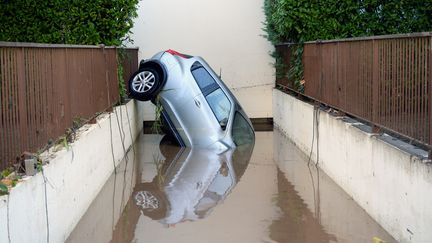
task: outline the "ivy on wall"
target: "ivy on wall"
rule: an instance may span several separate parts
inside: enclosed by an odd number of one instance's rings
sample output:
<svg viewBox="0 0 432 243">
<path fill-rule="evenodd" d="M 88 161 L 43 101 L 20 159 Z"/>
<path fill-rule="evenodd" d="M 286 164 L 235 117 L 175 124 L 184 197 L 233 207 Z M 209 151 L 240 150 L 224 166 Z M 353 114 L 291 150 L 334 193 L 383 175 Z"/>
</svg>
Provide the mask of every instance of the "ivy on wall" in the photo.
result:
<svg viewBox="0 0 432 243">
<path fill-rule="evenodd" d="M 265 25 L 264 29 L 267 34 L 266 38 L 275 45 L 281 43 L 287 42 L 296 43 L 292 48 L 292 52 L 290 65 L 291 67 L 287 74 L 292 82 L 291 86 L 298 90 L 302 90 L 301 80 L 303 79 L 302 55 L 303 49 L 303 42 L 317 40 L 323 40 L 354 37 L 377 35 L 415 32 L 432 31 L 432 0 L 328 0 L 324 1 L 310 0 L 264 0 L 264 10 L 266 17 Z"/>
<path fill-rule="evenodd" d="M 0 41 L 48 43 L 96 45 L 100 44 L 111 45 L 121 45 L 123 41 L 128 40 L 131 27 L 133 26 L 133 20 L 137 15 L 137 5 L 139 0 L 68 0 L 53 0 L 49 1 L 31 0 L 2 0 L 0 3 Z"/>
</svg>

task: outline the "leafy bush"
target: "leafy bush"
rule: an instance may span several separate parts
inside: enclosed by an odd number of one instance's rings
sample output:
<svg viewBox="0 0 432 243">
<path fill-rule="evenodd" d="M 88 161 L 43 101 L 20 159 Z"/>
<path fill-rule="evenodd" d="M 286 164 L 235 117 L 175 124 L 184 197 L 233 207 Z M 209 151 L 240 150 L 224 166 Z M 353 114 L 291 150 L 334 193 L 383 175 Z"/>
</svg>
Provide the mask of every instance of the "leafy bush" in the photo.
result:
<svg viewBox="0 0 432 243">
<path fill-rule="evenodd" d="M 358 16 L 355 27 L 357 31 L 353 30 L 354 36 L 364 36 L 390 34 L 405 33 L 428 31 L 432 30 L 432 17 L 431 13 L 432 9 L 432 0 L 363 0 L 358 2 Z"/>
<path fill-rule="evenodd" d="M 5 0 L 0 2 L 0 41 L 25 42 L 98 45 L 96 44 L 114 45 L 121 45 L 122 41 L 128 38 L 128 34 L 133 24 L 133 18 L 137 16 L 136 12 L 137 8 L 138 0 L 118 0 L 114 1 L 108 0 L 55 0 L 49 1 L 27 0 Z"/>
<path fill-rule="evenodd" d="M 5 195 L 7 195 L 9 190 L 7 186 L 0 182 L 0 196 Z"/>
<path fill-rule="evenodd" d="M 302 53 L 303 48 L 302 43 L 308 41 L 333 39 L 377 35 L 403 33 L 427 31 L 432 30 L 432 0 L 328 0 L 324 1 L 304 0 L 265 0 L 264 5 L 264 10 L 266 17 L 265 26 L 264 28 L 267 33 L 267 39 L 274 44 L 289 42 L 300 44 L 292 46 L 292 55 L 291 68 L 287 75 L 294 78 L 294 87 L 298 86 L 299 83 L 302 78 L 302 69 L 301 56 L 296 55 Z"/>
</svg>

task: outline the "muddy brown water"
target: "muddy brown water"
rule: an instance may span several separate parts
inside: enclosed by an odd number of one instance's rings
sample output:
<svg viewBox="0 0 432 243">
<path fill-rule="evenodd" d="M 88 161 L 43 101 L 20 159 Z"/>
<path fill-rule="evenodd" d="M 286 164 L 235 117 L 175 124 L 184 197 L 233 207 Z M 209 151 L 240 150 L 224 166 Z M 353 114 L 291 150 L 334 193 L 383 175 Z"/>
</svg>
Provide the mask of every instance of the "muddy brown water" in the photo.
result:
<svg viewBox="0 0 432 243">
<path fill-rule="evenodd" d="M 66 242 L 152 242 L 234 242 L 309 242 L 313 243 L 326 242 L 375 242 L 373 238 L 393 242 L 397 242 L 324 173 L 308 162 L 307 156 L 301 152 L 279 130 L 271 132 L 257 132 L 255 146 L 247 146 L 219 155 L 203 150 L 175 147 L 161 141 L 162 136 L 146 134 L 139 137 L 133 149 L 129 151 L 127 159 L 118 166 L 69 237 Z"/>
</svg>

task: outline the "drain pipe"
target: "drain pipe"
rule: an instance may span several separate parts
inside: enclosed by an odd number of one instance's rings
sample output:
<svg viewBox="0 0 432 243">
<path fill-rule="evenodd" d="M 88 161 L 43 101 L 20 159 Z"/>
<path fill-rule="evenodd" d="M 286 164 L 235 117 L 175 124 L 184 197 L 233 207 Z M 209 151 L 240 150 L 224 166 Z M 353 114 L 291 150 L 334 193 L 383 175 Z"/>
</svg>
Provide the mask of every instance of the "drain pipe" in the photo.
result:
<svg viewBox="0 0 432 243">
<path fill-rule="evenodd" d="M 312 130 L 312 135 L 311 148 L 308 160 L 308 165 L 310 164 L 313 151 L 315 142 L 316 139 L 316 147 L 317 145 L 316 151 L 317 149 L 316 155 L 316 159 L 315 166 L 318 166 L 319 160 L 319 121 L 320 109 L 320 105 L 317 101 L 314 105 L 313 115 Z M 315 134 L 316 132 L 316 136 Z"/>
</svg>

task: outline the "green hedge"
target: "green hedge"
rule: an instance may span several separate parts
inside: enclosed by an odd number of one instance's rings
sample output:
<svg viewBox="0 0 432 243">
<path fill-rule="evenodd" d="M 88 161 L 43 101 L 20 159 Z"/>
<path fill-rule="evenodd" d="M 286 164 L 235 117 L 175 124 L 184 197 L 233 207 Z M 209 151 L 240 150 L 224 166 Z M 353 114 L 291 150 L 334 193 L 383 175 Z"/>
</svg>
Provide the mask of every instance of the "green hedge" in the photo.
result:
<svg viewBox="0 0 432 243">
<path fill-rule="evenodd" d="M 317 0 L 264 0 L 264 9 L 266 17 L 265 28 L 268 40 L 275 44 L 286 42 L 300 43 L 297 45 L 293 46 L 294 52 L 291 63 L 293 65 L 288 75 L 294 79 L 293 86 L 300 89 L 299 85 L 302 78 L 301 55 L 303 46 L 302 43 L 306 41 L 378 35 L 389 34 L 419 32 L 432 30 L 432 0 L 327 0 L 323 1 Z"/>
<path fill-rule="evenodd" d="M 264 8 L 266 16 L 265 29 L 268 35 L 268 39 L 275 44 L 282 42 L 302 42 L 306 41 L 365 36 L 388 34 L 418 32 L 432 30 L 432 0 L 328 0 L 324 1 L 314 0 L 265 0 Z"/>
<path fill-rule="evenodd" d="M 139 0 L 54 0 L 47 1 L 32 0 L 4 0 L 0 2 L 0 41 L 23 42 L 52 43 L 65 44 L 80 44 L 95 45 L 99 44 L 112 45 L 121 45 L 124 40 L 128 38 L 128 35 L 133 24 L 133 20 L 137 15 L 137 5 Z"/>
</svg>

